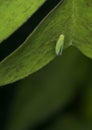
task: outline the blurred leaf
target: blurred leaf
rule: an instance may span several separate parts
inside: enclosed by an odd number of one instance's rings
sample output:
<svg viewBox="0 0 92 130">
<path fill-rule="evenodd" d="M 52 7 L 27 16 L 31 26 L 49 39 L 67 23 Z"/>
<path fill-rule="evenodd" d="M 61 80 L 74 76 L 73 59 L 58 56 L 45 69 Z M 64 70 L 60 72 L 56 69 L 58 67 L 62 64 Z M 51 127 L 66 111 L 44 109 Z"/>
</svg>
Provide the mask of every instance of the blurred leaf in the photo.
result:
<svg viewBox="0 0 92 130">
<path fill-rule="evenodd" d="M 78 118 L 80 117 L 73 116 L 75 115 L 71 113 L 69 114 L 65 114 L 65 116 L 62 116 L 58 118 L 60 119 L 56 119 L 52 124 L 53 125 L 48 126 L 44 129 L 41 130 L 92 130 L 92 124 L 91 123 L 87 123 L 86 121 L 86 124 L 84 120 L 84 122 L 80 119 Z"/>
<path fill-rule="evenodd" d="M 20 82 L 18 82 L 18 90 L 13 101 L 13 104 L 10 110 L 9 116 L 7 120 L 8 120 L 8 123 L 6 127 L 7 130 L 21 130 L 26 129 L 28 125 L 33 126 L 40 122 L 45 120 L 46 119 L 51 116 L 59 110 L 61 110 L 62 111 L 66 105 L 67 104 L 72 100 L 80 83 L 85 81 L 83 80 L 86 79 L 87 79 L 89 64 L 92 64 L 91 60 L 90 60 L 79 53 L 79 51 L 73 48 L 70 49 L 64 52 L 62 58 L 57 58 L 54 62 L 50 64 L 45 68 L 36 73 L 30 77 Z"/>
<path fill-rule="evenodd" d="M 5 39 L 11 34 L 26 21 L 39 7 L 40 6 L 47 0 L 38 0 L 40 1 L 36 0 L 35 1 L 33 0 L 0 0 L 0 42 L 1 42 Z M 30 29 L 31 31 L 31 28 Z"/>
<path fill-rule="evenodd" d="M 90 85 L 86 86 L 86 88 L 84 88 L 84 89 L 81 95 L 82 95 L 81 107 L 81 111 L 82 115 L 87 121 L 91 121 L 92 123 L 92 80 L 91 78 L 91 83 L 87 83 Z M 90 75 L 89 74 L 89 76 L 90 76 Z"/>
<path fill-rule="evenodd" d="M 25 77 L 34 72 L 38 70 L 51 61 L 55 56 L 55 45 L 57 40 L 61 33 L 65 35 L 65 48 L 69 46 L 70 45 L 76 46 L 78 48 L 89 57 L 92 57 L 92 50 L 91 52 L 92 40 L 91 36 L 92 28 L 91 24 L 92 22 L 92 9 L 91 7 L 92 3 L 91 1 L 79 0 L 76 1 L 72 0 L 67 0 L 63 1 L 63 3 L 58 5 L 42 22 L 39 26 L 25 42 L 13 53 L 0 63 L 0 86 L 3 85 L 16 81 Z"/>
</svg>

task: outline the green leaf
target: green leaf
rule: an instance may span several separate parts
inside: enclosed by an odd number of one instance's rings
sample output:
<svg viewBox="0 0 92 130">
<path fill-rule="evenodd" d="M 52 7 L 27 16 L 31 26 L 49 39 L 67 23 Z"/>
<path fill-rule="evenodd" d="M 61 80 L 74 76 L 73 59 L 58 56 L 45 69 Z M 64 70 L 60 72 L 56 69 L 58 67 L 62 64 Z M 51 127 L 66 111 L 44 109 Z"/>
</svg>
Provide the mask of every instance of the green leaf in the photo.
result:
<svg viewBox="0 0 92 130">
<path fill-rule="evenodd" d="M 40 6 L 46 1 L 44 0 L 38 0 L 40 1 L 36 0 L 0 0 L 0 42 L 1 42 L 5 39 L 11 34 L 27 20 L 39 7 Z"/>
<path fill-rule="evenodd" d="M 53 25 L 52 22 L 48 21 L 50 19 L 48 19 L 50 17 L 47 17 L 47 19 L 43 21 L 39 26 L 28 38 L 24 43 L 9 56 L 3 60 L 0 64 L 0 86 L 17 81 L 17 80 L 22 79 L 32 73 L 38 70 L 48 63 L 53 59 L 54 59 L 56 55 L 55 53 L 55 49 L 57 37 L 57 35 L 53 33 L 55 29 L 53 30 L 50 28 L 54 26 Z"/>
<path fill-rule="evenodd" d="M 2 85 L 16 81 L 25 77 L 41 68 L 49 62 L 55 57 L 55 45 L 57 41 L 57 40 L 61 34 L 64 34 L 65 38 L 65 42 L 64 47 L 65 48 L 71 45 L 74 46 L 75 46 L 80 49 L 83 53 L 90 57 L 92 57 L 92 53 L 91 49 L 92 43 L 91 45 L 92 40 L 91 36 L 92 28 L 91 24 L 92 22 L 92 10 L 91 6 L 92 4 L 91 0 L 87 1 L 83 0 L 64 0 L 63 3 L 58 6 L 50 13 L 33 33 L 17 50 L 3 61 L 1 62 L 0 67 L 0 86 Z"/>
<path fill-rule="evenodd" d="M 91 58 L 92 58 L 92 49 L 91 51 L 92 45 L 92 0 L 84 1 L 86 0 L 72 0 L 72 10 L 73 8 L 72 13 L 72 19 L 70 27 L 72 24 L 72 35 L 71 33 L 72 39 L 72 44 L 82 51 L 85 55 Z"/>
</svg>

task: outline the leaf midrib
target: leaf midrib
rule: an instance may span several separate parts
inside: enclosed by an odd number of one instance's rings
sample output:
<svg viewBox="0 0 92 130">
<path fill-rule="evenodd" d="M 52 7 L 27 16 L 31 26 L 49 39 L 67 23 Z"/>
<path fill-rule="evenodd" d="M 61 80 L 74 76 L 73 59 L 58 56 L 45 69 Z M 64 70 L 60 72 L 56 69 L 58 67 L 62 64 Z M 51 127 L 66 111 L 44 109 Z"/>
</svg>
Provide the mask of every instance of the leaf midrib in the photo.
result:
<svg viewBox="0 0 92 130">
<path fill-rule="evenodd" d="M 72 0 L 72 30 L 70 31 L 72 31 L 71 35 L 72 33 L 71 40 L 71 45 L 73 45 L 75 35 L 75 31 L 76 21 L 76 17 L 77 11 L 76 0 Z"/>
</svg>

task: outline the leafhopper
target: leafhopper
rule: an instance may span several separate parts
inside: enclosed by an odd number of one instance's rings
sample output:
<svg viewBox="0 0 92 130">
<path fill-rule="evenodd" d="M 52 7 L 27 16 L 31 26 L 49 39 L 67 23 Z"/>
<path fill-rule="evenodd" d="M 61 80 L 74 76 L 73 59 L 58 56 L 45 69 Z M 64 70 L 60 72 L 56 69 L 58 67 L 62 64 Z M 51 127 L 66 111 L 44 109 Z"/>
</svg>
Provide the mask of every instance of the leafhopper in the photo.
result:
<svg viewBox="0 0 92 130">
<path fill-rule="evenodd" d="M 61 55 L 62 53 L 64 42 L 64 36 L 65 35 L 61 34 L 58 39 L 56 45 L 55 49 L 56 55 Z"/>
</svg>

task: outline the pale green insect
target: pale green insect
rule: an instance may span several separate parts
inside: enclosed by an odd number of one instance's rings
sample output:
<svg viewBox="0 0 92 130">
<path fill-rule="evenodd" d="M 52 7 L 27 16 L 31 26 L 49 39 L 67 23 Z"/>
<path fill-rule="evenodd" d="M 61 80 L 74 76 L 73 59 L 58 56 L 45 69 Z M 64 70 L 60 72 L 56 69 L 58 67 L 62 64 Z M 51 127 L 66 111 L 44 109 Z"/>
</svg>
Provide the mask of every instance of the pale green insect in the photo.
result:
<svg viewBox="0 0 92 130">
<path fill-rule="evenodd" d="M 64 42 L 64 36 L 65 35 L 61 34 L 58 39 L 56 45 L 55 49 L 56 55 L 61 55 L 62 53 Z"/>
</svg>

